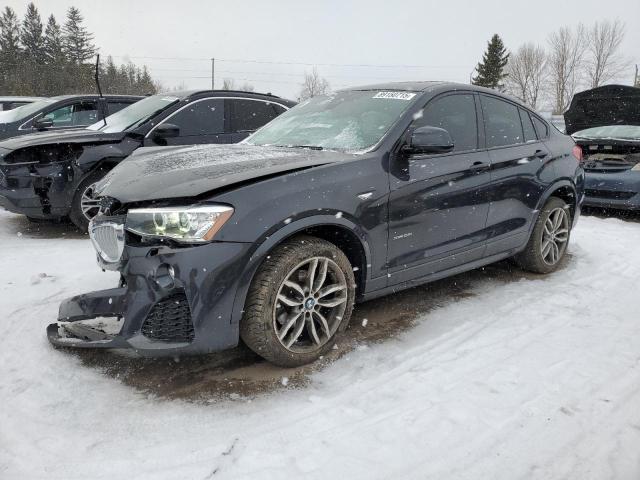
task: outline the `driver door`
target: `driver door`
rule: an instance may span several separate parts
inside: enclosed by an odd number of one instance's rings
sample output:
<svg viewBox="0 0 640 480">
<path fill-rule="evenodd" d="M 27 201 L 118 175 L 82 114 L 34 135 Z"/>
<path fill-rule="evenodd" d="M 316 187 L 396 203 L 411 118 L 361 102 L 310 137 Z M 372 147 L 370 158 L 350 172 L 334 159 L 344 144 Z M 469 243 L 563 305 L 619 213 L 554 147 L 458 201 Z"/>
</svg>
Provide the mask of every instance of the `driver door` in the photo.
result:
<svg viewBox="0 0 640 480">
<path fill-rule="evenodd" d="M 408 130 L 423 126 L 432 126 L 442 128 L 448 131 L 454 143 L 454 151 L 443 154 L 422 154 L 410 155 L 399 153 L 393 158 L 390 173 L 390 185 L 388 259 L 389 285 L 400 283 L 451 268 L 482 257 L 487 236 L 485 231 L 489 209 L 490 161 L 486 149 L 482 148 L 484 139 L 480 127 L 477 97 L 471 93 L 462 92 L 442 95 L 430 101 L 423 110 L 421 118 L 416 118 Z"/>
</svg>

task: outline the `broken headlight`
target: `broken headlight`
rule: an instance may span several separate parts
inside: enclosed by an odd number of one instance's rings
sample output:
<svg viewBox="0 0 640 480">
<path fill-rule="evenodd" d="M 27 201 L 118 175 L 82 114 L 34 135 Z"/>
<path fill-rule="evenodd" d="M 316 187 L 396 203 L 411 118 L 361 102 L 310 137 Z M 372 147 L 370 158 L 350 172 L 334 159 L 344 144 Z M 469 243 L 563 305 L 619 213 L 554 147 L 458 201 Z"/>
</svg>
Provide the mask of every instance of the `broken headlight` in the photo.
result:
<svg viewBox="0 0 640 480">
<path fill-rule="evenodd" d="M 143 237 L 164 238 L 187 243 L 203 243 L 211 240 L 233 213 L 234 209 L 230 206 L 218 205 L 203 205 L 201 206 L 149 208 L 130 209 L 127 214 L 125 228 L 129 231 Z"/>
</svg>

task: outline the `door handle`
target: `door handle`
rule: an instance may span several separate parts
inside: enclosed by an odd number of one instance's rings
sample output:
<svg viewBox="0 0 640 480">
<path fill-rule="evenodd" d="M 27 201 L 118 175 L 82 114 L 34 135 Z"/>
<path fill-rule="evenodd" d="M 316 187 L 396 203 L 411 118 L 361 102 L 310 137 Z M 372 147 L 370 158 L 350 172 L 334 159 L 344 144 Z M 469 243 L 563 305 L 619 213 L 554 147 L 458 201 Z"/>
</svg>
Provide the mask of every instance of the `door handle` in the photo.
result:
<svg viewBox="0 0 640 480">
<path fill-rule="evenodd" d="M 476 172 L 487 170 L 490 168 L 490 164 L 488 163 L 477 161 L 478 162 L 474 162 L 469 168 L 469 171 Z"/>
<path fill-rule="evenodd" d="M 548 154 L 549 153 L 545 150 L 537 149 L 534 154 L 533 156 L 536 158 L 542 159 L 546 157 Z"/>
</svg>

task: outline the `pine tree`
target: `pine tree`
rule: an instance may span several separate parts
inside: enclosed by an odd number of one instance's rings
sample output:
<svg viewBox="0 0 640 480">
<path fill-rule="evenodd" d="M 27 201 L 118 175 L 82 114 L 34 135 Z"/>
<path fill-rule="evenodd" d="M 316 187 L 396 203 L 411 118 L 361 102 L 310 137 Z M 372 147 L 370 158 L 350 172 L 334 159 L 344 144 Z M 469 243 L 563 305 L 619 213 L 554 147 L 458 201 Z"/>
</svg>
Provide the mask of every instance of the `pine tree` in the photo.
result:
<svg viewBox="0 0 640 480">
<path fill-rule="evenodd" d="M 501 39 L 498 34 L 494 34 L 488 44 L 486 52 L 483 55 L 482 62 L 478 64 L 476 68 L 477 72 L 477 76 L 473 78 L 472 83 L 475 85 L 482 86 L 494 89 L 502 89 L 502 81 L 506 76 L 504 70 L 508 61 L 509 55 Z"/>
<path fill-rule="evenodd" d="M 44 40 L 44 46 L 45 62 L 52 64 L 62 64 L 65 59 L 63 44 L 62 31 L 60 26 L 53 15 L 50 15 L 45 29 Z"/>
<path fill-rule="evenodd" d="M 63 43 L 65 55 L 69 61 L 78 64 L 84 63 L 95 55 L 96 51 L 94 44 L 92 43 L 93 37 L 82 24 L 83 18 L 78 9 L 74 7 L 70 7 L 67 12 L 67 19 L 64 25 L 63 32 Z"/>
<path fill-rule="evenodd" d="M 27 11 L 22 24 L 20 35 L 20 39 L 23 49 L 26 58 L 37 61 L 41 60 L 43 55 L 44 40 L 43 33 L 43 26 L 39 12 L 33 3 L 29 3 L 27 7 Z"/>
<path fill-rule="evenodd" d="M 5 7 L 0 16 L 0 87 L 4 94 L 19 94 L 19 76 L 17 70 L 21 54 L 20 43 L 20 28 L 18 19 L 13 9 L 9 7 Z"/>
</svg>

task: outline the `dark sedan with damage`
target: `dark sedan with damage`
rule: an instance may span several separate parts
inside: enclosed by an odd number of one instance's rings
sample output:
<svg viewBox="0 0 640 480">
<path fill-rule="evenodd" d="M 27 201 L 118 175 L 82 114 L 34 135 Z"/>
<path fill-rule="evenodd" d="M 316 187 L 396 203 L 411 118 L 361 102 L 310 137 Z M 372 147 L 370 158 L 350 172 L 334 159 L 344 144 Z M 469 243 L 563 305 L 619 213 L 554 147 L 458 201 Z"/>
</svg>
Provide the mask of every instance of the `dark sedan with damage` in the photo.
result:
<svg viewBox="0 0 640 480">
<path fill-rule="evenodd" d="M 576 144 L 518 101 L 490 90 L 467 85 L 424 82 L 358 87 L 311 99 L 285 113 L 238 145 L 178 147 L 136 154 L 110 172 L 97 187 L 102 211 L 91 221 L 90 232 L 101 267 L 121 272 L 120 284 L 112 289 L 83 294 L 66 300 L 60 307 L 58 321 L 48 326 L 48 336 L 53 345 L 83 348 L 130 348 L 146 355 L 172 355 L 210 352 L 236 346 L 240 338 L 257 353 L 277 365 L 292 366 L 313 361 L 331 349 L 338 333 L 346 328 L 355 303 L 512 257 L 527 270 L 547 274 L 562 265 L 572 228 L 579 217 L 584 177 Z"/>
<path fill-rule="evenodd" d="M 583 151 L 585 175 L 585 206 L 627 210 L 640 210 L 640 88 L 617 85 L 608 85 L 576 94 L 569 109 L 565 114 L 567 133 L 571 134 Z"/>
<path fill-rule="evenodd" d="M 150 96 L 84 129 L 45 132 L 17 137 L 0 142 L 0 205 L 13 212 L 23 214 L 32 219 L 60 219 L 68 216 L 75 225 L 86 232 L 89 220 L 98 212 L 99 205 L 93 195 L 94 186 L 110 170 L 138 148 L 209 143 L 237 143 L 296 103 L 272 95 L 249 92 L 223 91 L 186 91 Z"/>
</svg>

